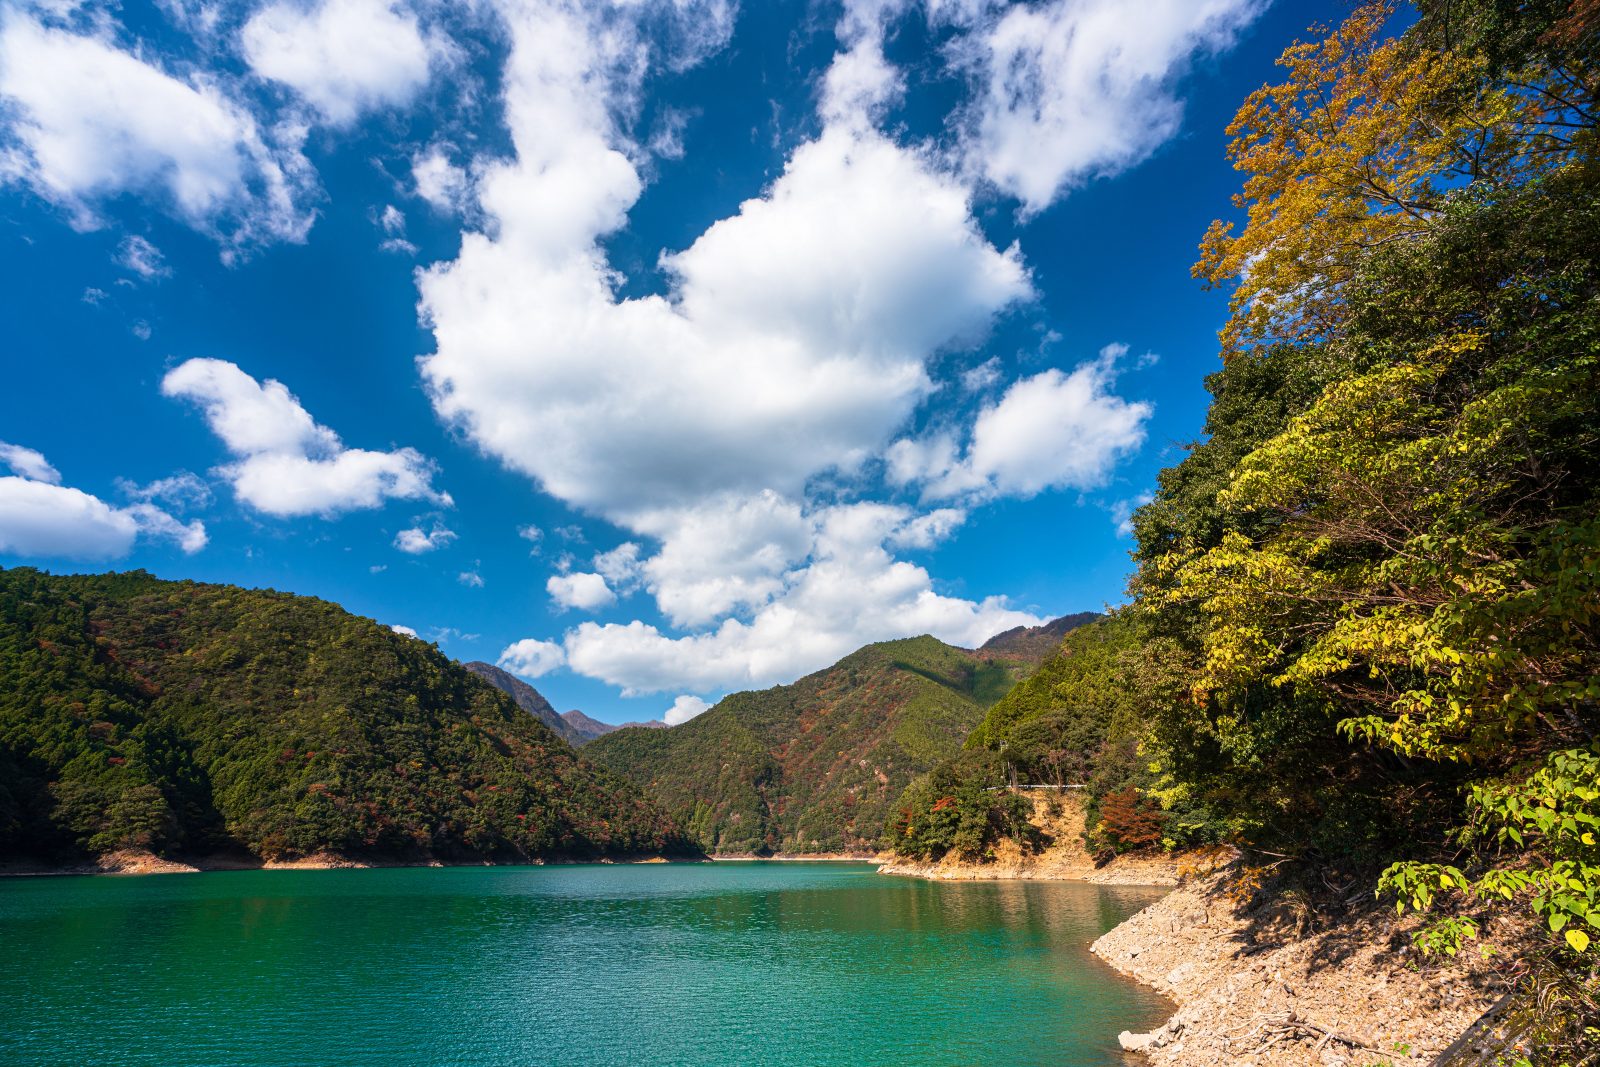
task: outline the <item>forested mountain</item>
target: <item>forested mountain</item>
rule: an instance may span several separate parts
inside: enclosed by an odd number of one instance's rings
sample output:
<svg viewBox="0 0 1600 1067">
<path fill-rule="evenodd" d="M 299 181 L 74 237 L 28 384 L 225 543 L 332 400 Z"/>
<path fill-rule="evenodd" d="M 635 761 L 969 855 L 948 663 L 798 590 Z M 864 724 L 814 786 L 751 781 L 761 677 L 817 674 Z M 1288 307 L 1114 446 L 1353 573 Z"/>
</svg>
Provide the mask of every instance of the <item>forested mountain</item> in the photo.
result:
<svg viewBox="0 0 1600 1067">
<path fill-rule="evenodd" d="M 733 694 L 690 722 L 664 730 L 624 729 L 590 743 L 584 754 L 630 778 L 685 822 L 692 836 L 709 851 L 834 851 L 876 847 L 892 805 L 911 778 L 958 751 L 968 732 L 1031 665 L 1027 659 L 955 648 L 925 636 L 866 646 L 831 667 L 783 687 Z"/>
<path fill-rule="evenodd" d="M 691 850 L 671 819 L 630 784 L 582 760 L 546 726 L 429 645 L 317 599 L 225 586 L 158 580 L 143 572 L 59 577 L 23 568 L 0 572 L 0 857 L 68 858 L 129 846 L 197 854 L 241 847 L 268 859 L 327 851 L 378 858 L 517 859 Z"/>
<path fill-rule="evenodd" d="M 1159 781 L 1139 752 L 1156 705 L 1185 699 L 1177 679 L 1161 660 L 1161 647 L 1137 613 L 1121 610 L 1072 629 L 1053 655 L 1000 699 L 968 736 L 962 750 L 911 784 L 891 819 L 884 847 L 909 856 L 934 859 L 951 849 L 974 854 L 1026 824 L 1026 809 L 987 787 L 1012 782 L 1082 787 L 1093 852 L 1102 854 L 1159 844 L 1188 845 L 1209 841 L 1216 835 L 1206 808 L 1175 798 L 1157 815 L 1155 801 L 1145 794 Z"/>
<path fill-rule="evenodd" d="M 646 722 L 630 722 L 621 727 L 596 720 L 575 709 L 558 714 L 538 690 L 500 668 L 482 661 L 464 663 L 465 668 L 512 697 L 518 705 L 544 723 L 576 748 L 600 737 L 626 727 L 663 728 L 667 724 L 658 720 Z"/>
<path fill-rule="evenodd" d="M 569 742 L 576 744 L 575 738 L 568 735 L 566 725 L 547 699 L 533 687 L 500 668 L 484 661 L 471 661 L 463 664 L 465 669 L 511 697 L 517 705 Z"/>
</svg>

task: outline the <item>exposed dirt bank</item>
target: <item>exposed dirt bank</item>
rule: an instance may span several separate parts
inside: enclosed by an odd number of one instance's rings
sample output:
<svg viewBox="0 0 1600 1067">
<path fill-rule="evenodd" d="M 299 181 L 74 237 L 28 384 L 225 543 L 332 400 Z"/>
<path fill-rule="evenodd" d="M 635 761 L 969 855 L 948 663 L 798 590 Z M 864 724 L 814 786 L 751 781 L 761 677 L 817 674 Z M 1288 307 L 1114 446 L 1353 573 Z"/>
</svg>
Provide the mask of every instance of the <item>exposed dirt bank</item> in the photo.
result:
<svg viewBox="0 0 1600 1067">
<path fill-rule="evenodd" d="M 879 873 L 883 874 L 952 881 L 1015 880 L 1070 880 L 1112 885 L 1155 886 L 1174 886 L 1178 884 L 1181 860 L 1169 857 L 1123 856 L 1098 869 L 1094 865 L 1035 864 L 998 857 L 994 862 L 969 863 L 947 860 L 936 863 L 921 863 L 893 857 L 880 864 Z"/>
<path fill-rule="evenodd" d="M 1275 1067 L 1431 1063 L 1487 1012 L 1504 993 L 1501 976 L 1472 949 L 1446 967 L 1424 959 L 1410 943 L 1416 920 L 1398 920 L 1391 908 L 1378 905 L 1367 886 L 1349 886 L 1340 914 L 1317 916 L 1299 895 L 1257 893 L 1242 905 L 1235 902 L 1234 875 L 1225 871 L 1185 885 L 1133 916 L 1095 942 L 1091 950 L 1119 970 L 1157 989 L 1181 1005 L 1165 1026 L 1145 1035 L 1122 1034 L 1123 1047 L 1145 1052 L 1156 1067 L 1198 1067 L 1218 1064 Z M 1499 959 L 1517 959 L 1520 930 L 1508 924 L 1487 927 L 1483 943 L 1499 951 Z"/>
<path fill-rule="evenodd" d="M 709 858 L 715 861 L 823 861 L 848 862 L 882 862 L 886 857 L 877 853 L 856 853 L 835 852 L 831 853 L 780 853 L 767 855 L 752 853 L 713 853 Z"/>
<path fill-rule="evenodd" d="M 1034 812 L 1032 820 L 1046 838 L 1046 847 L 1037 852 L 1024 852 L 1014 841 L 1004 841 L 991 858 L 980 862 L 966 862 L 949 856 L 933 863 L 891 855 L 884 856 L 880 873 L 943 880 L 1080 880 L 1104 884 L 1153 885 L 1177 885 L 1186 860 L 1182 855 L 1124 855 L 1103 866 L 1097 866 L 1083 845 L 1085 814 L 1080 800 L 1072 795 L 1032 793 Z"/>
</svg>

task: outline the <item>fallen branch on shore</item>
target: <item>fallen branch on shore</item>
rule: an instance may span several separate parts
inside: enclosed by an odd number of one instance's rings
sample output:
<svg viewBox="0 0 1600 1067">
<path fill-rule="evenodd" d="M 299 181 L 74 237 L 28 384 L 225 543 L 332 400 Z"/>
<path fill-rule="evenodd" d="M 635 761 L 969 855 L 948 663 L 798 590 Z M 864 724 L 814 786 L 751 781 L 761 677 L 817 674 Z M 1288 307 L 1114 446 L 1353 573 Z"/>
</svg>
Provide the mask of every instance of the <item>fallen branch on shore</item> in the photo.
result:
<svg viewBox="0 0 1600 1067">
<path fill-rule="evenodd" d="M 1314 1051 L 1319 1051 L 1331 1042 L 1342 1044 L 1358 1051 L 1381 1054 L 1383 1050 L 1319 1024 L 1299 1019 L 1294 1010 L 1260 1015 L 1251 1020 L 1251 1024 L 1260 1022 L 1244 1041 L 1256 1041 L 1250 1052 L 1259 1052 L 1272 1045 L 1285 1040 L 1313 1037 L 1318 1038 Z"/>
</svg>

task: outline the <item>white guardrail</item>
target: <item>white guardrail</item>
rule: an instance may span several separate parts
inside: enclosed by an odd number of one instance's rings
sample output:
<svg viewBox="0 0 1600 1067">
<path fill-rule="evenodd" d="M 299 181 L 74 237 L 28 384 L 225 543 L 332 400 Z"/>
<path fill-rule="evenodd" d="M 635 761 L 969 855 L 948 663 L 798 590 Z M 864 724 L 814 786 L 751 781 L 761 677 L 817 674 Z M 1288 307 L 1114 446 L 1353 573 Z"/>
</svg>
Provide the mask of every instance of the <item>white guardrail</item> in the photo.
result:
<svg viewBox="0 0 1600 1067">
<path fill-rule="evenodd" d="M 1021 784 L 1013 786 L 1004 786 L 986 787 L 986 791 L 1016 791 L 1039 790 L 1080 790 L 1088 787 L 1084 784 L 1069 784 L 1063 785 L 1041 784 Z"/>
</svg>

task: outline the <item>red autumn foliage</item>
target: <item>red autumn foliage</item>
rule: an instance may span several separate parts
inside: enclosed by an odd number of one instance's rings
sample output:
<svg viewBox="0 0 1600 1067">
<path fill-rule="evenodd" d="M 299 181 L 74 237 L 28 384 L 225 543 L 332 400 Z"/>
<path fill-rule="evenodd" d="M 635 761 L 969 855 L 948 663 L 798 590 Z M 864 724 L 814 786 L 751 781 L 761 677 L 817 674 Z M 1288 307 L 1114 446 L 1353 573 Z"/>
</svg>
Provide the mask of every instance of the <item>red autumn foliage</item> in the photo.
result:
<svg viewBox="0 0 1600 1067">
<path fill-rule="evenodd" d="M 1163 813 L 1149 798 L 1142 796 L 1136 788 L 1130 786 L 1120 791 L 1108 794 L 1100 802 L 1100 819 L 1097 832 L 1117 852 L 1133 851 L 1154 846 L 1161 842 L 1164 819 Z"/>
</svg>

